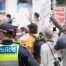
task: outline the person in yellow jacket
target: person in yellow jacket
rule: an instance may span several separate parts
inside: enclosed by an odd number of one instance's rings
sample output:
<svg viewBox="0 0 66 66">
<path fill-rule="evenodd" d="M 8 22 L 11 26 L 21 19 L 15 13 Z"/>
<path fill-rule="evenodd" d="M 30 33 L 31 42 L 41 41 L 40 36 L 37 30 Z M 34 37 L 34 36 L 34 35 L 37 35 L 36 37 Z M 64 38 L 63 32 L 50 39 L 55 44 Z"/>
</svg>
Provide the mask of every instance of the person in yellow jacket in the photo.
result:
<svg viewBox="0 0 66 66">
<path fill-rule="evenodd" d="M 35 38 L 31 35 L 34 35 L 37 39 L 39 35 L 38 32 L 37 25 L 33 23 L 32 23 L 29 25 L 28 26 L 29 35 L 26 40 L 23 40 L 19 41 L 21 45 L 23 44 L 27 47 L 30 52 L 31 53 L 35 52 L 34 51 L 33 47 L 34 49 L 33 45 L 34 47 Z"/>
</svg>

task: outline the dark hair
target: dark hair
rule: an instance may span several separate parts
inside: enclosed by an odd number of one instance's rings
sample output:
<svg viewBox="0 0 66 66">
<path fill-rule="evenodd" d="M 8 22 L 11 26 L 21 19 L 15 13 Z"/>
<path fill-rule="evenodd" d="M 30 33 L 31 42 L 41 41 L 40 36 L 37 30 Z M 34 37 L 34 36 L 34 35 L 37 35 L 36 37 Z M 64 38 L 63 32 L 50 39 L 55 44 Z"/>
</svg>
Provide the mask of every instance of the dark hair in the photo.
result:
<svg viewBox="0 0 66 66">
<path fill-rule="evenodd" d="M 23 27 L 21 27 L 21 30 L 23 31 L 27 30 Z"/>
<path fill-rule="evenodd" d="M 13 31 L 9 30 L 10 31 L 5 31 L 4 33 L 6 37 L 11 37 L 9 38 L 13 37 L 13 33 L 14 35 Z"/>
<path fill-rule="evenodd" d="M 36 17 L 37 18 L 39 18 L 39 15 L 36 11 L 34 14 Z"/>
<path fill-rule="evenodd" d="M 11 18 L 11 15 L 9 14 L 5 15 L 9 18 Z"/>
<path fill-rule="evenodd" d="M 29 25 L 28 26 L 30 34 L 33 34 L 37 33 L 37 25 L 33 23 L 32 23 Z"/>
</svg>

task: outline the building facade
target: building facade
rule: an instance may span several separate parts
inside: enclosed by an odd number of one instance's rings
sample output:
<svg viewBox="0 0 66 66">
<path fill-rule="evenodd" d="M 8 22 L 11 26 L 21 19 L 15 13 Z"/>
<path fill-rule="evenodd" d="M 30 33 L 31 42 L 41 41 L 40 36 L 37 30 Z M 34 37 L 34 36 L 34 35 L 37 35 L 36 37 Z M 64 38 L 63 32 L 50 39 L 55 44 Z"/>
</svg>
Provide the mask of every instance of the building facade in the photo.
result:
<svg viewBox="0 0 66 66">
<path fill-rule="evenodd" d="M 45 1 L 45 0 L 0 0 L 0 12 L 1 14 L 8 14 L 8 13 L 12 15 L 12 17 L 15 17 L 16 21 L 14 22 L 17 23 L 17 25 L 20 25 L 22 27 L 25 26 L 31 22 L 32 18 L 31 17 L 32 17 L 32 14 L 34 14 L 34 12 L 38 12 L 40 14 L 40 26 L 45 26 L 46 25 L 46 23 L 48 24 L 49 21 L 49 17 L 50 17 L 50 9 L 51 9 L 51 0 L 47 0 Z M 43 28 L 44 29 L 45 27 L 40 27 L 41 30 Z M 46 3 L 48 3 L 48 5 Z M 49 7 L 48 6 L 49 6 Z M 48 8 L 47 7 L 48 7 Z M 45 17 L 46 17 L 46 18 Z"/>
</svg>

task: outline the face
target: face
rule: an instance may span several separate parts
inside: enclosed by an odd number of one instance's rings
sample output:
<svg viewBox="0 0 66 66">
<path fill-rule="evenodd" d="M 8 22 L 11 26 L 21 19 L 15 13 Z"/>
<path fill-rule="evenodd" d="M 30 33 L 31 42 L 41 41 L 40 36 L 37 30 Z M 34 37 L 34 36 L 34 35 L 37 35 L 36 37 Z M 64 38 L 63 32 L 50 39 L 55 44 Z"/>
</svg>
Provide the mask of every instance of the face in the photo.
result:
<svg viewBox="0 0 66 66">
<path fill-rule="evenodd" d="M 49 39 L 49 37 L 45 35 L 44 38 L 45 41 L 48 41 Z"/>
</svg>

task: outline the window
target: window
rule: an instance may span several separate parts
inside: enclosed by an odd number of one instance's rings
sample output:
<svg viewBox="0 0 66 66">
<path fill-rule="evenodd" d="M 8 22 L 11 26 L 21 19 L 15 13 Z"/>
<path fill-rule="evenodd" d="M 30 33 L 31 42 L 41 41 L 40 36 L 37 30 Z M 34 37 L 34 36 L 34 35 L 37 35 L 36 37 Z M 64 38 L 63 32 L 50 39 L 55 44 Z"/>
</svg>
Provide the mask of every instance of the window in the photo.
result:
<svg viewBox="0 0 66 66">
<path fill-rule="evenodd" d="M 6 12 L 5 11 L 5 0 L 0 0 L 0 13 Z"/>
</svg>

